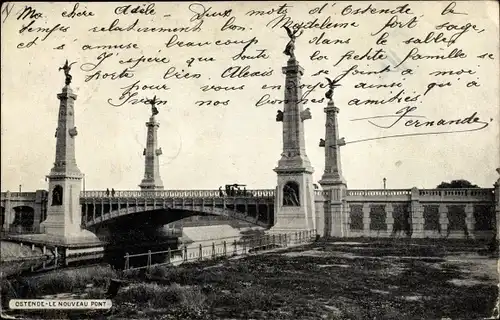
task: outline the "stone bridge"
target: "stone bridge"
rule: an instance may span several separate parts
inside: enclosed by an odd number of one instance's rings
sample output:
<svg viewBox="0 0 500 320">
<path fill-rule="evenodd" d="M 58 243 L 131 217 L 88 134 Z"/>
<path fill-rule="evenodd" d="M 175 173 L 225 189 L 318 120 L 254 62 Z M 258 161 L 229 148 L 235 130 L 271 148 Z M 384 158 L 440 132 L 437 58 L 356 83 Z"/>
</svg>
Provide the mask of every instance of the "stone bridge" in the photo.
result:
<svg viewBox="0 0 500 320">
<path fill-rule="evenodd" d="M 117 191 L 113 194 L 103 191 L 86 191 L 81 193 L 80 202 L 82 206 L 82 226 L 91 229 L 99 225 L 123 221 L 125 224 L 136 225 L 147 220 L 157 225 L 164 225 L 194 215 L 217 215 L 252 223 L 267 228 L 273 226 L 275 190 L 249 190 L 234 196 L 226 196 L 221 194 L 219 190 L 166 190 L 144 191 Z"/>
<path fill-rule="evenodd" d="M 340 222 L 343 237 L 392 237 L 397 236 L 417 238 L 487 238 L 493 235 L 498 217 L 495 216 L 495 194 L 493 188 L 453 189 L 414 189 L 345 190 L 343 197 L 346 205 Z M 219 190 L 190 190 L 116 191 L 113 196 L 105 191 L 86 191 L 81 193 L 80 200 L 82 211 L 82 226 L 90 230 L 106 225 L 122 222 L 124 226 L 136 226 L 148 221 L 156 225 L 163 225 L 194 215 L 204 216 L 215 215 L 247 222 L 267 228 L 273 226 L 275 209 L 275 190 L 270 189 L 249 190 L 243 195 L 228 196 L 220 194 Z M 3 229 L 7 229 L 20 226 L 35 231 L 46 216 L 47 206 L 47 192 L 42 189 L 35 192 L 1 192 L 1 201 Z M 323 235 L 331 234 L 332 218 L 330 207 L 331 199 L 335 199 L 334 190 L 315 190 L 316 229 Z"/>
</svg>

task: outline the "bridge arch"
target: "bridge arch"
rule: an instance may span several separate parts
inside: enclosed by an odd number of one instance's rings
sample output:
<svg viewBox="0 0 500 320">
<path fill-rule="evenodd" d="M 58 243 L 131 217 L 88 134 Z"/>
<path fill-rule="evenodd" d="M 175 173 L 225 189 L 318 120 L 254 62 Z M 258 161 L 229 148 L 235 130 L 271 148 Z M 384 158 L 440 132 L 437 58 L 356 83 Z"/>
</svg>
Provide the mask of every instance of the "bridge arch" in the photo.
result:
<svg viewBox="0 0 500 320">
<path fill-rule="evenodd" d="M 274 202 L 265 202 L 248 204 L 237 203 L 218 206 L 214 204 L 206 205 L 202 203 L 199 204 L 171 203 L 164 202 L 155 204 L 145 204 L 135 205 L 131 203 L 127 206 L 110 203 L 106 204 L 86 203 L 82 203 L 82 223 L 84 227 L 91 228 L 95 228 L 99 226 L 97 225 L 117 222 L 121 220 L 133 219 L 139 215 L 144 215 L 144 220 L 148 217 L 154 220 L 158 224 L 168 224 L 191 216 L 200 215 L 206 215 L 221 216 L 250 223 L 267 228 L 271 225 L 274 214 Z"/>
<path fill-rule="evenodd" d="M 15 212 L 14 221 L 12 222 L 12 226 L 20 226 L 24 228 L 30 228 L 34 226 L 34 219 L 35 211 L 33 207 L 24 205 L 20 205 L 13 208 L 14 212 Z"/>
<path fill-rule="evenodd" d="M 154 216 L 155 220 L 161 222 L 161 224 L 166 224 L 180 220 L 191 216 L 200 215 L 212 215 L 223 216 L 228 218 L 240 220 L 265 227 L 268 227 L 267 223 L 259 220 L 255 217 L 248 217 L 241 213 L 232 210 L 217 208 L 212 208 L 211 210 L 207 210 L 204 208 L 195 206 L 189 209 L 175 208 L 155 208 L 133 207 L 132 210 L 124 208 L 119 210 L 115 210 L 111 211 L 84 223 L 85 227 L 91 227 L 103 223 L 111 223 L 116 220 L 126 217 L 132 218 L 132 216 L 136 216 L 139 214 Z M 159 217 L 158 215 L 163 215 L 163 217 Z"/>
</svg>

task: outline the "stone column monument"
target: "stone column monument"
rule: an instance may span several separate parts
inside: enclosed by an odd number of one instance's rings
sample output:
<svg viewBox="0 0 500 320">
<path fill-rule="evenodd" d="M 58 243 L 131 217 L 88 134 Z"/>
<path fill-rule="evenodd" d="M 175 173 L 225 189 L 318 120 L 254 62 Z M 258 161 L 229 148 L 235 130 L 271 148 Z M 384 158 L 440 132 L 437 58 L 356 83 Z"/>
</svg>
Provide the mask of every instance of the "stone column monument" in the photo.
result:
<svg viewBox="0 0 500 320">
<path fill-rule="evenodd" d="M 65 76 L 65 85 L 62 90 L 57 96 L 60 101 L 58 117 L 58 124 L 55 135 L 56 139 L 56 152 L 54 166 L 47 177 L 49 182 L 49 188 L 47 218 L 41 225 L 42 232 L 58 241 L 66 243 L 71 242 L 75 242 L 98 241 L 96 236 L 92 233 L 81 228 L 82 212 L 80 202 L 80 198 L 81 184 L 83 176 L 76 163 L 75 146 L 75 139 L 78 133 L 75 123 L 75 117 L 74 102 L 77 97 L 73 92 L 70 86 L 72 77 L 69 73 L 71 69 L 71 64 L 66 60 L 65 65 L 58 70 L 64 70 Z"/>
<path fill-rule="evenodd" d="M 304 71 L 295 58 L 294 51 L 297 31 L 293 33 L 286 27 L 290 40 L 284 52 L 289 58 L 286 66 L 281 69 L 285 75 L 285 98 L 283 111 L 278 111 L 276 121 L 283 122 L 283 151 L 277 167 L 273 170 L 277 173 L 278 183 L 276 191 L 274 226 L 270 232 L 291 232 L 315 229 L 315 213 L 313 179 L 311 175 L 314 171 L 306 153 L 304 134 L 304 121 L 311 118 L 311 114 L 308 108 L 303 110 L 301 95 L 300 80 Z"/>
<path fill-rule="evenodd" d="M 162 153 L 161 148 L 157 148 L 158 139 L 157 136 L 157 131 L 159 127 L 159 124 L 154 117 L 158 114 L 158 110 L 155 105 L 158 102 L 155 95 L 154 98 L 149 101 L 152 107 L 152 114 L 147 123 L 146 121 L 147 135 L 146 147 L 143 152 L 145 159 L 145 170 L 144 177 L 139 186 L 142 190 L 163 190 L 163 183 L 160 176 L 159 165 L 159 157 Z"/>
<path fill-rule="evenodd" d="M 339 139 L 337 115 L 340 109 L 335 106 L 333 99 L 334 88 L 341 85 L 327 78 L 329 85 L 329 89 L 325 96 L 328 100 L 327 107 L 323 110 L 326 114 L 326 122 L 325 139 L 320 140 L 320 147 L 325 147 L 325 170 L 319 183 L 326 192 L 325 197 L 327 202 L 324 208 L 325 224 L 324 236 L 344 237 L 348 235 L 348 206 L 346 200 L 347 185 L 342 173 L 340 151 L 340 147 L 345 145 L 344 138 Z"/>
</svg>

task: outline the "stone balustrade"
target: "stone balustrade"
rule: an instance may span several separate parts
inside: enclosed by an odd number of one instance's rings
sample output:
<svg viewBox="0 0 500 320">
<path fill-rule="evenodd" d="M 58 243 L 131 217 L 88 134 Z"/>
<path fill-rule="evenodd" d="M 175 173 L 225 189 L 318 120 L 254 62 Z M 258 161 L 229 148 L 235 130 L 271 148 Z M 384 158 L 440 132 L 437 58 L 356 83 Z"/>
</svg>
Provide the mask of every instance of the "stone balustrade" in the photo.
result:
<svg viewBox="0 0 500 320">
<path fill-rule="evenodd" d="M 314 190 L 315 196 L 322 197 L 327 197 L 328 195 L 328 191 L 324 190 Z"/>
<path fill-rule="evenodd" d="M 36 197 L 36 192 L 1 192 L 0 198 L 2 199 L 0 200 L 4 200 L 8 197 L 11 199 L 17 199 L 21 198 L 28 199 L 33 199 L 33 201 Z"/>
<path fill-rule="evenodd" d="M 422 189 L 418 190 L 419 197 L 494 197 L 494 188 L 485 188 L 487 189 L 479 188 L 467 188 L 462 189 Z"/>
<path fill-rule="evenodd" d="M 411 189 L 383 189 L 361 190 L 354 190 L 356 189 L 350 190 L 348 188 L 347 192 L 347 196 L 393 196 L 410 195 L 411 193 Z"/>
<path fill-rule="evenodd" d="M 347 190 L 347 201 L 365 202 L 366 201 L 396 201 L 394 202 L 405 201 L 418 200 L 426 202 L 441 201 L 475 201 L 473 202 L 492 201 L 494 198 L 494 188 L 475 188 L 453 189 L 419 189 L 413 188 L 414 192 L 410 189 L 383 189 L 361 190 Z"/>
<path fill-rule="evenodd" d="M 119 190 L 114 193 L 114 198 L 208 198 L 221 197 L 219 190 L 153 190 L 149 191 L 131 190 Z M 234 196 L 228 196 L 231 197 L 267 197 L 272 198 L 275 194 L 275 189 L 259 189 L 257 190 L 237 191 Z M 105 191 L 85 191 L 81 193 L 81 198 L 108 198 L 112 197 L 112 194 Z M 225 193 L 223 190 L 224 197 L 228 197 Z"/>
</svg>

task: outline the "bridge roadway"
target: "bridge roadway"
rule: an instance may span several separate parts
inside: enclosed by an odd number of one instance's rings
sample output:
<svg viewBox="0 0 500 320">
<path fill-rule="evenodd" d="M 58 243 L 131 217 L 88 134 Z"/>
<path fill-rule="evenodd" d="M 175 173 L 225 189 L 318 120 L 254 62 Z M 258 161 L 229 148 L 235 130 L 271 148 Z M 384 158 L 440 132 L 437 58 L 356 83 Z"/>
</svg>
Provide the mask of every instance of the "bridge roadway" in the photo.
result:
<svg viewBox="0 0 500 320">
<path fill-rule="evenodd" d="M 157 225 L 173 222 L 194 215 L 219 215 L 252 223 L 267 228 L 273 225 L 275 198 L 275 189 L 265 189 L 263 190 L 246 190 L 232 196 L 221 194 L 219 190 L 181 190 L 117 191 L 113 194 L 105 191 L 85 191 L 81 193 L 80 202 L 82 206 L 82 225 L 86 228 L 92 228 L 102 224 L 107 223 L 123 221 L 130 225 L 146 220 L 152 221 Z"/>
</svg>

